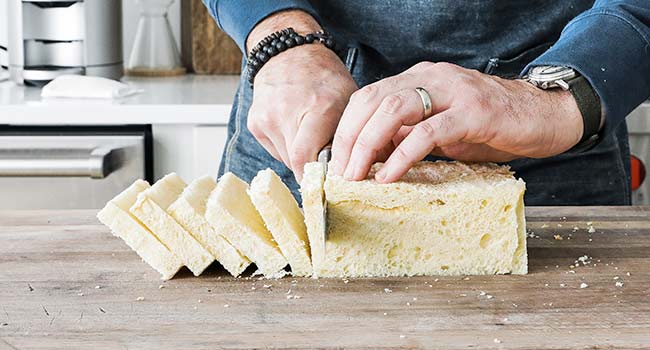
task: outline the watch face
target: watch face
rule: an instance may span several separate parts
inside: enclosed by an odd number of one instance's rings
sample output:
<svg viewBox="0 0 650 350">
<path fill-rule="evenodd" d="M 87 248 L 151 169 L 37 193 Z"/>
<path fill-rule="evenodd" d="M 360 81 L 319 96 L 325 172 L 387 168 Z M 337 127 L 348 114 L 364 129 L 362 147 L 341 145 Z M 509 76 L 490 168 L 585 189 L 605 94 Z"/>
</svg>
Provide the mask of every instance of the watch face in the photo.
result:
<svg viewBox="0 0 650 350">
<path fill-rule="evenodd" d="M 531 69 L 529 73 L 529 79 L 536 82 L 554 82 L 560 80 L 567 80 L 572 78 L 576 76 L 576 72 L 572 68 L 560 66 L 536 66 Z"/>
</svg>

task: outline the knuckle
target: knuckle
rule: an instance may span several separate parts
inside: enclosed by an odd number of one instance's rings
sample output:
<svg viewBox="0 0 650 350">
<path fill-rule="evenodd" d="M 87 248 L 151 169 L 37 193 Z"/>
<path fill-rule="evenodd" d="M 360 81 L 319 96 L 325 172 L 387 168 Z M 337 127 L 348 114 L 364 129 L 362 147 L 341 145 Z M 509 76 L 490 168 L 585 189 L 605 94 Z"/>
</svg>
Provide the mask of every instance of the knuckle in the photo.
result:
<svg viewBox="0 0 650 350">
<path fill-rule="evenodd" d="M 306 158 L 306 150 L 302 147 L 296 146 L 291 149 L 288 155 L 290 159 L 291 165 L 295 167 L 300 165 L 305 162 Z"/>
<path fill-rule="evenodd" d="M 350 98 L 351 102 L 365 103 L 372 99 L 376 94 L 378 90 L 376 86 L 372 84 L 369 84 L 359 89 L 352 94 Z"/>
<path fill-rule="evenodd" d="M 415 126 L 414 130 L 421 138 L 425 139 L 429 139 L 433 137 L 436 131 L 431 123 L 425 121 L 420 123 Z M 440 119 L 439 122 L 442 123 L 444 119 Z"/>
<path fill-rule="evenodd" d="M 429 61 L 423 61 L 416 64 L 412 67 L 412 69 L 417 70 L 427 70 L 432 68 L 437 64 Z"/>
<path fill-rule="evenodd" d="M 389 114 L 394 114 L 398 112 L 403 108 L 404 104 L 404 100 L 402 96 L 398 94 L 391 94 L 384 98 L 381 104 L 380 108 L 384 113 Z"/>
</svg>

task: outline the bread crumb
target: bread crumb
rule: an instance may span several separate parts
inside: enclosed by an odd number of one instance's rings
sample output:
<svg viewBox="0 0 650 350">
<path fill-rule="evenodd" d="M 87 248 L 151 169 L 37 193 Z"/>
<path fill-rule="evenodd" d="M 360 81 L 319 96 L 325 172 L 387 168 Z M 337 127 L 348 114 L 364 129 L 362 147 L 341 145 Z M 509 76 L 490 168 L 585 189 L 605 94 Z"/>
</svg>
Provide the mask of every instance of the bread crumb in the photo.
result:
<svg viewBox="0 0 650 350">
<path fill-rule="evenodd" d="M 95 289 L 101 289 L 101 286 L 97 285 L 96 284 Z"/>
<path fill-rule="evenodd" d="M 418 300 L 417 297 L 412 297 L 414 298 L 411 300 L 416 301 Z"/>
<path fill-rule="evenodd" d="M 385 312 L 382 314 L 385 316 L 388 314 Z"/>
<path fill-rule="evenodd" d="M 547 224 L 543 224 L 542 223 L 541 228 L 547 228 L 550 226 Z"/>
<path fill-rule="evenodd" d="M 596 231 L 594 227 L 593 226 L 589 226 L 588 229 L 588 233 L 595 233 Z"/>
<path fill-rule="evenodd" d="M 161 285 L 158 286 L 158 289 L 163 289 L 165 286 L 161 284 Z"/>
<path fill-rule="evenodd" d="M 585 224 L 589 226 L 590 226 L 594 223 L 591 221 L 590 221 Z"/>
<path fill-rule="evenodd" d="M 616 287 L 622 287 L 624 286 L 624 282 L 618 281 L 615 283 Z"/>
<path fill-rule="evenodd" d="M 547 283 L 546 282 L 545 287 L 548 287 L 550 285 Z"/>
<path fill-rule="evenodd" d="M 486 294 L 486 298 L 489 299 L 495 298 L 493 296 L 488 294 L 487 296 Z"/>
<path fill-rule="evenodd" d="M 84 294 L 85 293 L 82 292 L 78 293 L 78 296 L 84 296 Z"/>
<path fill-rule="evenodd" d="M 136 300 L 137 301 L 144 301 L 144 297 L 140 296 L 141 297 L 137 297 Z"/>
<path fill-rule="evenodd" d="M 437 278 L 433 280 L 435 281 L 433 282 L 437 282 L 440 280 Z"/>
<path fill-rule="evenodd" d="M 564 287 L 567 285 L 563 283 L 560 283 L 559 285 L 560 287 Z"/>
<path fill-rule="evenodd" d="M 562 227 L 562 224 L 558 223 L 557 226 L 558 227 Z"/>
<path fill-rule="evenodd" d="M 554 239 L 559 241 L 563 240 L 563 237 L 561 235 L 557 234 L 555 234 L 554 237 Z"/>
<path fill-rule="evenodd" d="M 576 226 L 574 226 L 572 230 L 574 232 L 576 232 L 580 229 Z"/>
<path fill-rule="evenodd" d="M 458 296 L 465 297 L 468 295 L 463 293 L 462 294 L 458 294 L 460 295 Z"/>
<path fill-rule="evenodd" d="M 580 289 L 584 289 L 588 287 L 588 284 L 583 282 L 583 283 L 580 284 Z"/>
<path fill-rule="evenodd" d="M 628 276 L 631 276 L 631 273 L 630 272 L 626 272 L 627 277 Z"/>
<path fill-rule="evenodd" d="M 486 292 L 484 291 L 480 291 L 479 296 L 485 296 L 486 294 Z"/>
<path fill-rule="evenodd" d="M 273 286 L 270 284 L 265 284 L 264 283 L 263 288 L 268 289 L 269 289 Z"/>
<path fill-rule="evenodd" d="M 497 344 L 501 343 L 501 340 L 497 338 L 494 338 L 493 342 Z"/>
<path fill-rule="evenodd" d="M 223 307 L 225 308 L 229 308 L 230 305 L 228 304 L 224 304 Z"/>
<path fill-rule="evenodd" d="M 392 289 L 386 288 L 384 288 L 384 292 L 387 293 L 392 293 Z"/>
<path fill-rule="evenodd" d="M 200 299 L 198 299 L 198 303 L 202 303 L 202 300 Z"/>
<path fill-rule="evenodd" d="M 344 279 L 343 282 L 345 284 L 349 283 L 349 280 L 348 279 Z"/>
<path fill-rule="evenodd" d="M 407 307 L 408 306 L 411 306 L 411 303 L 410 302 L 406 302 Z"/>
<path fill-rule="evenodd" d="M 462 279 L 466 281 L 470 280 L 470 278 L 469 277 L 465 277 L 465 278 Z"/>
<path fill-rule="evenodd" d="M 403 339 L 407 336 L 403 335 L 398 336 L 402 339 Z"/>
</svg>

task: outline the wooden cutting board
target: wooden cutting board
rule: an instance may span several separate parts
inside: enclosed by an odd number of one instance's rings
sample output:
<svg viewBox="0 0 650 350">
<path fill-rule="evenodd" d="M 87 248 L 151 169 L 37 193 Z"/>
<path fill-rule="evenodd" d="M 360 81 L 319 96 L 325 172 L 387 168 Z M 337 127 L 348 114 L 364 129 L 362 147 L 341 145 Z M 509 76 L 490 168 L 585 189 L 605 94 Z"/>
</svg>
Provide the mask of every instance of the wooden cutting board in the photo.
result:
<svg viewBox="0 0 650 350">
<path fill-rule="evenodd" d="M 270 348 L 375 349 L 379 348 L 522 349 L 650 349 L 650 207 L 535 207 L 527 208 L 528 230 L 529 275 L 519 276 L 419 277 L 407 278 L 337 279 L 284 278 L 279 280 L 230 277 L 216 264 L 200 277 L 194 277 L 186 270 L 171 281 L 164 282 L 124 244 L 95 219 L 95 211 L 28 211 L 0 212 L 0 349 L 101 349 L 220 348 L 227 349 Z M 575 260 L 586 255 L 586 265 Z"/>
<path fill-rule="evenodd" d="M 201 0 L 182 0 L 181 5 L 181 32 L 182 42 L 181 50 L 184 64 L 189 70 L 199 74 L 239 74 L 241 65 L 242 57 L 241 51 L 230 37 L 218 28 L 214 20 L 210 15 Z"/>
</svg>

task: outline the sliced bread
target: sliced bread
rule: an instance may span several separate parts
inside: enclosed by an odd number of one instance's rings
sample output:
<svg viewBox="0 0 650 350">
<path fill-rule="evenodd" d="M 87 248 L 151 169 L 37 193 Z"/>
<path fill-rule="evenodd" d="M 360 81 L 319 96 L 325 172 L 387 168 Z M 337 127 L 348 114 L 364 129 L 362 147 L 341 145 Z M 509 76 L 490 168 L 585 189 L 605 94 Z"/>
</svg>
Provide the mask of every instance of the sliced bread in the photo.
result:
<svg viewBox="0 0 650 350">
<path fill-rule="evenodd" d="M 248 192 L 253 203 L 289 264 L 293 275 L 298 276 L 310 276 L 312 271 L 309 245 L 303 215 L 295 199 L 288 188 L 274 171 L 268 168 L 259 172 L 252 181 Z"/>
<path fill-rule="evenodd" d="M 222 233 L 237 249 L 254 262 L 262 273 L 268 277 L 275 277 L 280 276 L 287 262 L 254 206 L 247 192 L 248 185 L 232 173 L 226 173 L 219 180 L 216 187 L 209 196 L 206 212 L 206 219 L 216 231 Z"/>
<path fill-rule="evenodd" d="M 204 176 L 194 181 L 187 186 L 179 197 L 167 208 L 167 212 L 188 232 L 206 248 L 221 264 L 225 269 L 235 277 L 240 275 L 250 264 L 250 260 L 243 255 L 222 235 L 215 231 L 205 218 L 206 207 L 208 198 L 210 194 L 216 186 L 216 182 L 209 176 Z"/>
<path fill-rule="evenodd" d="M 216 259 L 205 248 L 165 211 L 181 194 L 186 186 L 185 182 L 174 172 L 162 178 L 149 188 L 138 194 L 137 199 L 131 207 L 130 212 L 146 225 L 167 247 L 179 257 L 195 276 L 199 275 Z"/>
<path fill-rule="evenodd" d="M 138 194 L 148 189 L 150 184 L 142 180 L 137 180 L 125 190 L 107 203 L 105 207 L 97 213 L 97 217 L 103 224 L 109 227 L 114 235 L 119 237 L 149 265 L 161 274 L 163 280 L 167 280 L 173 277 L 183 265 L 182 261 L 167 248 L 151 231 L 129 212 L 129 208 L 135 203 Z"/>
</svg>

